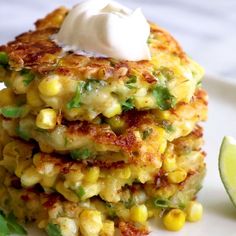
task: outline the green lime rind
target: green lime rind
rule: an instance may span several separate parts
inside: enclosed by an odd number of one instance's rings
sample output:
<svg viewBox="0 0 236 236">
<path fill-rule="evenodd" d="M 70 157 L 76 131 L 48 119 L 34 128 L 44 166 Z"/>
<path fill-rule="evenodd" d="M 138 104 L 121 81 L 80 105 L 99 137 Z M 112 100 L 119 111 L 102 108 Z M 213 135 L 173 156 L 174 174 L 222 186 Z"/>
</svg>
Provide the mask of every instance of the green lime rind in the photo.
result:
<svg viewBox="0 0 236 236">
<path fill-rule="evenodd" d="M 221 179 L 228 195 L 230 199 L 236 208 L 236 139 L 233 138 L 229 136 L 225 136 L 222 142 L 219 155 L 219 171 Z"/>
</svg>

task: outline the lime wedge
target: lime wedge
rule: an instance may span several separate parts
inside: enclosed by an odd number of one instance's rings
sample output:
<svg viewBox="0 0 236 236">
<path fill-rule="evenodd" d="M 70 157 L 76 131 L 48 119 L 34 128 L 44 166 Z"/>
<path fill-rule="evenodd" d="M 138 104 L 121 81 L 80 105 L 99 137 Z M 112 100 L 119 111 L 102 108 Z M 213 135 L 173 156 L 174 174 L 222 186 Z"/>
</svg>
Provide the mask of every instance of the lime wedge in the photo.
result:
<svg viewBox="0 0 236 236">
<path fill-rule="evenodd" d="M 223 140 L 221 145 L 219 157 L 219 168 L 221 179 L 228 194 L 231 200 L 236 207 L 236 139 L 232 138 L 233 137 L 225 136 Z"/>
</svg>

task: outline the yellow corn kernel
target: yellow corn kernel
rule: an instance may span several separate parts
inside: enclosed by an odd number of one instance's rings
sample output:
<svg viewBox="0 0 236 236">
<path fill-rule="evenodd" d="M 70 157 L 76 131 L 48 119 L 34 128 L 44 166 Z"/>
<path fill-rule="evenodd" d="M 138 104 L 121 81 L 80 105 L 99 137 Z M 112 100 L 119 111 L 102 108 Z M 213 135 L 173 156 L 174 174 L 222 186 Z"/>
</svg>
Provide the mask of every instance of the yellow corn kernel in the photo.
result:
<svg viewBox="0 0 236 236">
<path fill-rule="evenodd" d="M 164 153 L 166 149 L 167 145 L 167 141 L 163 139 L 160 145 L 159 149 L 160 153 Z"/>
<path fill-rule="evenodd" d="M 57 224 L 58 224 L 60 228 L 60 232 L 62 236 L 73 236 L 78 235 L 78 228 L 76 224 L 75 220 L 71 219 L 67 217 L 59 217 L 57 220 Z"/>
<path fill-rule="evenodd" d="M 12 86 L 14 90 L 15 93 L 18 94 L 25 94 L 27 90 L 27 87 L 24 82 L 25 78 L 24 76 L 20 75 L 21 74 L 17 72 L 13 72 L 12 76 L 11 80 L 12 78 Z"/>
<path fill-rule="evenodd" d="M 187 216 L 187 220 L 191 222 L 195 222 L 201 220 L 203 213 L 203 208 L 201 204 L 195 201 L 190 201 L 190 202 L 187 207 L 186 212 Z"/>
<path fill-rule="evenodd" d="M 116 115 L 118 115 L 122 113 L 122 109 L 120 103 L 119 105 L 118 101 L 114 100 L 112 104 L 102 113 L 105 117 L 110 118 Z"/>
<path fill-rule="evenodd" d="M 143 96 L 141 97 L 135 97 L 134 101 L 135 105 L 136 108 L 138 109 L 153 108 L 157 105 L 156 104 L 154 97 L 150 96 Z"/>
<path fill-rule="evenodd" d="M 116 174 L 118 178 L 127 179 L 129 179 L 131 175 L 131 171 L 129 167 L 126 167 L 122 169 L 118 169 L 115 171 L 115 175 Z"/>
<path fill-rule="evenodd" d="M 27 104 L 28 104 L 33 107 L 39 107 L 43 105 L 43 102 L 40 97 L 39 94 L 37 87 L 33 86 L 31 86 L 29 90 L 28 88 L 27 94 L 26 92 Z"/>
<path fill-rule="evenodd" d="M 41 185 L 46 188 L 50 188 L 53 187 L 57 179 L 58 175 L 54 175 L 52 176 L 44 176 L 40 182 Z"/>
<path fill-rule="evenodd" d="M 41 151 L 45 153 L 51 153 L 55 150 L 53 148 L 48 145 L 44 143 L 39 142 L 39 146 Z"/>
<path fill-rule="evenodd" d="M 148 216 L 148 212 L 147 207 L 143 204 L 138 206 L 133 206 L 130 210 L 130 219 L 135 222 L 141 223 L 145 223 L 147 220 Z"/>
<path fill-rule="evenodd" d="M 5 89 L 0 90 L 0 104 L 1 108 L 3 106 L 13 105 L 14 104 L 16 100 L 12 89 L 8 88 L 3 88 Z"/>
<path fill-rule="evenodd" d="M 171 209 L 163 218 L 163 223 L 166 229 L 172 231 L 178 231 L 184 227 L 186 217 L 184 212 L 182 210 L 178 209 Z"/>
<path fill-rule="evenodd" d="M 44 109 L 42 109 L 37 116 L 36 121 L 37 128 L 38 127 L 42 129 L 53 129 L 56 125 L 57 118 L 57 114 L 55 110 L 48 108 Z"/>
<path fill-rule="evenodd" d="M 174 156 L 167 156 L 163 161 L 163 165 L 162 167 L 165 172 L 171 172 L 175 170 L 177 168 L 176 159 Z"/>
<path fill-rule="evenodd" d="M 125 124 L 124 120 L 119 116 L 114 116 L 114 117 L 107 119 L 106 120 L 109 125 L 110 125 L 113 130 L 120 130 L 124 128 Z"/>
<path fill-rule="evenodd" d="M 50 96 L 55 96 L 59 94 L 62 88 L 62 85 L 59 80 L 59 76 L 50 76 L 52 77 L 47 77 L 43 79 L 40 83 L 38 87 L 39 90 L 42 95 L 52 97 Z"/>
<path fill-rule="evenodd" d="M 40 181 L 42 177 L 37 171 L 34 166 L 33 168 L 33 166 L 29 168 L 24 171 L 21 177 L 21 182 L 24 187 L 29 187 L 34 185 L 40 182 Z"/>
<path fill-rule="evenodd" d="M 112 236 L 116 233 L 115 232 L 114 222 L 109 220 L 106 220 L 103 224 L 102 230 L 101 231 L 99 235 L 100 236 Z"/>
<path fill-rule="evenodd" d="M 67 109 L 65 112 L 65 114 L 67 119 L 70 120 L 77 119 L 75 118 L 84 114 L 84 109 L 80 108 L 73 108 L 71 109 Z"/>
<path fill-rule="evenodd" d="M 130 217 L 130 209 L 128 209 L 124 206 L 125 205 L 121 203 L 117 203 L 116 206 L 115 210 L 115 214 L 120 218 L 125 219 L 123 220 L 128 221 Z"/>
<path fill-rule="evenodd" d="M 95 210 L 89 210 L 85 209 L 87 210 L 83 210 L 79 218 L 79 224 L 80 230 L 83 236 L 98 236 L 103 226 L 102 221 L 102 216 L 100 212 Z"/>
<path fill-rule="evenodd" d="M 184 169 L 180 169 L 180 168 L 172 172 L 168 173 L 168 176 L 167 177 L 169 182 L 175 184 L 181 183 L 182 182 L 186 179 L 187 175 L 187 173 Z"/>
<path fill-rule="evenodd" d="M 84 184 L 83 186 L 85 191 L 84 195 L 80 198 L 83 200 L 90 198 L 99 194 L 101 190 L 101 185 L 98 183 L 94 183 L 96 184 Z"/>
<path fill-rule="evenodd" d="M 154 216 L 155 212 L 156 211 L 150 210 L 148 210 L 148 218 L 152 218 Z"/>
<path fill-rule="evenodd" d="M 98 167 L 93 167 L 89 168 L 86 172 L 84 177 L 84 181 L 87 183 L 92 183 L 90 184 L 96 183 L 99 177 L 100 172 L 100 168 Z"/>
<path fill-rule="evenodd" d="M 55 187 L 55 188 L 57 191 L 58 192 L 64 196 L 67 200 L 74 202 L 78 202 L 78 200 L 79 200 L 77 195 L 73 192 L 65 187 L 63 183 L 64 182 L 58 182 Z"/>
</svg>

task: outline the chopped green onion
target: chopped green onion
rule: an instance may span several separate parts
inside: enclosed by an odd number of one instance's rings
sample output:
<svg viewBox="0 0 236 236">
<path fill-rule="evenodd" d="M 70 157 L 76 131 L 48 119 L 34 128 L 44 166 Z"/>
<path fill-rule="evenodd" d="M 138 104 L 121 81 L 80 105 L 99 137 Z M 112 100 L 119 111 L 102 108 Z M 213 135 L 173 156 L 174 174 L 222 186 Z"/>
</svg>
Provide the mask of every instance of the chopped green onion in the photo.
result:
<svg viewBox="0 0 236 236">
<path fill-rule="evenodd" d="M 46 233 L 47 231 L 48 236 L 62 236 L 62 235 L 59 225 L 55 224 L 49 223 L 46 228 Z"/>
<path fill-rule="evenodd" d="M 0 64 L 5 66 L 6 65 L 8 64 L 9 60 L 9 58 L 6 52 L 0 52 Z"/>
<path fill-rule="evenodd" d="M 11 213 L 7 216 L 3 214 L 5 213 L 0 212 L 0 236 L 10 236 L 11 234 L 22 235 L 27 235 L 27 231 L 20 225 L 16 222 L 16 217 Z"/>
<path fill-rule="evenodd" d="M 75 190 L 77 191 L 75 191 L 78 197 L 81 198 L 85 195 L 85 191 L 83 187 L 81 186 L 80 186 Z"/>
<path fill-rule="evenodd" d="M 129 88 L 130 89 L 135 88 L 135 84 L 137 81 L 137 77 L 135 75 L 131 75 L 130 77 L 129 75 L 129 79 L 126 83 L 125 86 Z"/>
<path fill-rule="evenodd" d="M 144 130 L 142 134 L 142 139 L 145 140 L 152 134 L 153 130 L 152 128 L 148 128 Z"/>
<path fill-rule="evenodd" d="M 122 110 L 124 111 L 128 111 L 134 108 L 133 102 L 131 98 L 130 98 L 121 104 L 122 106 Z"/>
<path fill-rule="evenodd" d="M 88 149 L 75 149 L 77 150 L 72 150 L 70 153 L 71 158 L 75 160 L 84 160 L 88 158 L 92 155 L 91 151 Z"/>
<path fill-rule="evenodd" d="M 5 106 L 7 107 L 2 107 L 0 110 L 0 112 L 4 117 L 9 118 L 18 118 L 25 114 L 26 113 L 26 109 L 25 107 L 9 106 Z"/>
<path fill-rule="evenodd" d="M 26 131 L 22 130 L 20 126 L 19 125 L 16 129 L 16 134 L 21 138 L 26 141 L 29 141 L 30 140 L 30 136 Z"/>
<path fill-rule="evenodd" d="M 83 91 L 84 86 L 84 82 L 80 82 L 77 87 L 76 92 L 74 96 L 71 101 L 67 103 L 67 108 L 70 109 L 75 108 L 79 108 L 81 105 L 81 95 Z"/>
<path fill-rule="evenodd" d="M 165 209 L 165 208 L 169 208 L 170 206 L 170 201 L 166 199 L 157 198 L 156 197 L 153 201 L 155 207 Z"/>
<path fill-rule="evenodd" d="M 24 69 L 20 71 L 20 75 L 22 75 L 25 79 L 23 81 L 24 85 L 27 86 L 35 79 L 35 75 L 29 70 L 28 69 Z"/>
<path fill-rule="evenodd" d="M 170 93 L 168 89 L 168 88 L 158 85 L 153 89 L 153 96 L 155 97 L 157 106 L 162 110 L 167 110 L 174 107 L 176 103 L 176 98 L 172 95 Z"/>
</svg>

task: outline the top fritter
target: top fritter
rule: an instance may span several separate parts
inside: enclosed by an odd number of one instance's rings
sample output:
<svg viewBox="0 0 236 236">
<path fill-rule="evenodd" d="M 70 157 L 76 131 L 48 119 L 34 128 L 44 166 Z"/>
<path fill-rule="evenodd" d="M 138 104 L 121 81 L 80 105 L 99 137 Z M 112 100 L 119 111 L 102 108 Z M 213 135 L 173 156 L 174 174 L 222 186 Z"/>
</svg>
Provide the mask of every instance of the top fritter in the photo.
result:
<svg viewBox="0 0 236 236">
<path fill-rule="evenodd" d="M 155 25 L 150 23 L 151 31 L 148 41 L 148 45 L 151 53 L 151 60 L 139 61 L 135 62 L 108 58 L 95 58 L 64 51 L 52 40 L 52 36 L 58 32 L 63 21 L 68 12 L 66 8 L 59 8 L 41 20 L 36 22 L 36 30 L 28 32 L 16 37 L 16 40 L 0 47 L 0 78 L 10 90 L 4 91 L 10 95 L 6 103 L 2 102 L 1 107 L 10 108 L 10 117 L 22 117 L 29 111 L 37 114 L 42 108 L 51 107 L 68 120 L 85 120 L 92 121 L 100 115 L 109 118 L 131 109 L 144 110 L 154 109 L 167 110 L 182 102 L 189 103 L 202 78 L 203 72 L 202 68 L 186 56 L 176 41 L 166 31 Z"/>
</svg>

